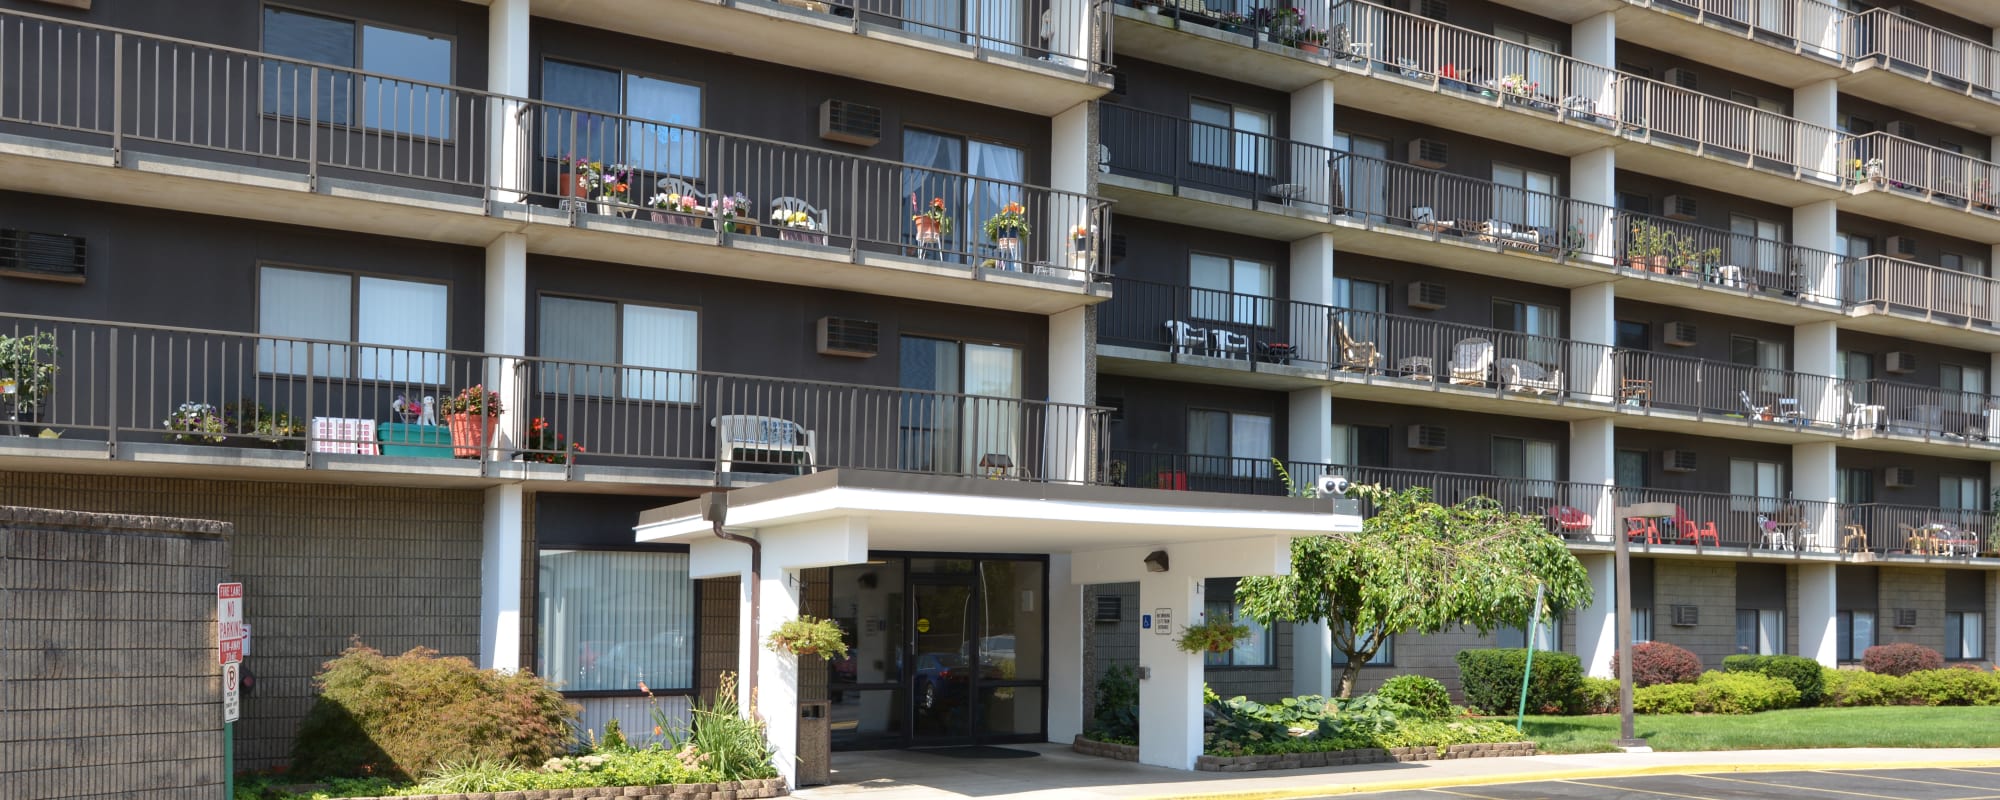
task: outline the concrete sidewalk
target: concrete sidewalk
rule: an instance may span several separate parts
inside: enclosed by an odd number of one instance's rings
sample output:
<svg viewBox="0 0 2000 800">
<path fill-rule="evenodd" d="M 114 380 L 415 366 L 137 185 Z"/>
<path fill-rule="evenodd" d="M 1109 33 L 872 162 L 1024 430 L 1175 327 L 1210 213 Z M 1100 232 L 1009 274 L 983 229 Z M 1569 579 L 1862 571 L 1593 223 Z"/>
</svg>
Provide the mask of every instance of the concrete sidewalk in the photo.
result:
<svg viewBox="0 0 2000 800">
<path fill-rule="evenodd" d="M 1682 753 L 1600 754 L 1449 760 L 1244 774 L 1177 771 L 1075 754 L 1062 744 L 1008 745 L 1038 753 L 1039 757 L 1010 759 L 959 758 L 914 751 L 835 752 L 833 785 L 801 789 L 794 796 L 811 800 L 926 800 L 936 798 L 981 798 L 985 800 L 1048 800 L 1081 797 L 1150 798 L 1221 798 L 1250 800 L 1513 782 L 1627 775 L 1942 766 L 2000 766 L 2000 749 L 1855 749 L 1728 751 Z"/>
</svg>

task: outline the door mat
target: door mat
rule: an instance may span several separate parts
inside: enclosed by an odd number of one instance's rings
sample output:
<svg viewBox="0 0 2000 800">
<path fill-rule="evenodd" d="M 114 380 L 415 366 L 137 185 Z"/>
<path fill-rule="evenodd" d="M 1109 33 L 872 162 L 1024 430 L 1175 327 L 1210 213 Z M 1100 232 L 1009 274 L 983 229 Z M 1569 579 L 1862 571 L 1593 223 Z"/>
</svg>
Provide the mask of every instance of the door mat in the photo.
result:
<svg viewBox="0 0 2000 800">
<path fill-rule="evenodd" d="M 954 758 L 973 759 L 1014 759 L 1038 757 L 1039 753 L 1031 751 L 991 746 L 962 746 L 958 747 L 925 748 L 912 751 Z"/>
</svg>

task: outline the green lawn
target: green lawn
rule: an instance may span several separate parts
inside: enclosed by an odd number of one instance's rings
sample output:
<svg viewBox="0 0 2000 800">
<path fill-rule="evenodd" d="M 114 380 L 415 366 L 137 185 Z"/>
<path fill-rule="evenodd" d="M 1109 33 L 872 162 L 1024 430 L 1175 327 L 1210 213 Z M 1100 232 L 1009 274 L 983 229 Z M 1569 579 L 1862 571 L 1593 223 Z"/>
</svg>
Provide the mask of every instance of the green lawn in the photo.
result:
<svg viewBox="0 0 2000 800">
<path fill-rule="evenodd" d="M 1853 747 L 2000 747 L 2000 707 L 1866 707 L 1795 709 L 1744 715 L 1635 715 L 1635 732 L 1657 751 L 1679 751 Z M 1543 753 L 1611 752 L 1619 731 L 1618 715 L 1587 716 L 1528 716 L 1524 730 Z"/>
</svg>

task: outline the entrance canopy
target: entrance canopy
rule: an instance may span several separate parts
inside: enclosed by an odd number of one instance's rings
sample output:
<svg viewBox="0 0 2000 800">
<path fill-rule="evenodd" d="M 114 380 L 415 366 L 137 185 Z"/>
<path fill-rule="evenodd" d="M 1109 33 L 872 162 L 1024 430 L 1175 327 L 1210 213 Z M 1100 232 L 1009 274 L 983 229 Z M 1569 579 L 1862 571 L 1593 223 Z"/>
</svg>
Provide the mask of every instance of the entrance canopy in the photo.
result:
<svg viewBox="0 0 2000 800">
<path fill-rule="evenodd" d="M 726 526 L 731 530 L 765 530 L 839 522 L 849 531 L 865 526 L 865 548 L 943 552 L 1075 553 L 1116 548 L 1279 536 L 1304 536 L 1359 530 L 1359 515 L 1335 513 L 1333 500 L 1219 494 L 866 471 L 833 470 L 731 492 Z M 642 542 L 669 543 L 712 539 L 711 525 L 702 517 L 704 502 L 697 499 L 642 513 L 635 537 Z"/>
</svg>

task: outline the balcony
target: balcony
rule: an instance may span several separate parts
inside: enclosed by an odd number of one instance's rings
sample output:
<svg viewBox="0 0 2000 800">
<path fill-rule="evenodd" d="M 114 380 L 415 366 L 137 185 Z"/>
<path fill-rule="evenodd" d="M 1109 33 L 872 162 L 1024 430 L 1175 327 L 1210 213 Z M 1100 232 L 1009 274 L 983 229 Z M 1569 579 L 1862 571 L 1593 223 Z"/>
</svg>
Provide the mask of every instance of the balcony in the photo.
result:
<svg viewBox="0 0 2000 800">
<path fill-rule="evenodd" d="M 1646 351 L 1620 350 L 1617 355 L 1621 405 L 1628 418 L 1619 424 L 1710 435 L 1698 423 L 1737 423 L 1746 427 L 1734 436 L 1767 441 L 1794 441 L 1805 435 L 1845 438 L 1851 428 L 1847 409 L 1824 398 L 1840 398 L 1847 384 L 1837 378 Z"/>
<path fill-rule="evenodd" d="M 1487 497 L 1512 510 L 1545 515 L 1552 506 L 1570 505 L 1589 508 L 1610 489 L 1604 486 L 1556 481 L 1431 471 L 1348 466 L 1285 460 L 1285 470 L 1299 487 L 1310 487 L 1314 478 L 1323 474 L 1340 474 L 1359 484 L 1376 484 L 1398 490 L 1421 486 L 1433 489 L 1433 499 L 1443 503 L 1457 503 L 1477 497 Z M 1171 490 L 1220 492 L 1239 494 L 1285 495 L 1286 488 L 1271 459 L 1262 459 L 1114 449 L 1109 453 L 1111 481 L 1120 485 Z"/>
<path fill-rule="evenodd" d="M 1947 559 L 1991 558 L 1995 556 L 1993 542 L 1995 515 L 1990 511 L 1882 504 L 1853 504 L 1843 506 L 1840 549 L 1844 553 L 1869 554 L 1860 557 Z"/>
<path fill-rule="evenodd" d="M 1842 147 L 1842 163 L 1847 165 L 1846 185 L 1854 196 L 1842 203 L 1842 209 L 1979 241 L 1993 240 L 1994 222 L 2000 215 L 2000 165 L 1881 132 L 1847 138 Z M 1967 211 L 1966 215 L 1932 215 L 1911 200 Z"/>
<path fill-rule="evenodd" d="M 29 438 L 0 437 L 0 468 L 179 474 L 271 480 L 270 470 L 285 470 L 302 480 L 331 480 L 330 473 L 363 473 L 363 482 L 474 487 L 500 481 L 544 481 L 576 486 L 739 485 L 832 468 L 1096 484 L 1094 448 L 1104 434 L 1103 409 L 1000 397 L 489 354 L 283 338 L 231 332 L 0 315 L 0 336 L 49 335 L 57 373 L 32 406 L 0 409 L 21 419 L 8 425 Z M 472 385 L 492 388 L 510 401 L 498 435 L 485 442 L 455 441 L 445 428 L 419 424 L 424 398 L 447 398 Z M 392 410 L 398 397 L 417 405 L 407 416 Z M 31 438 L 47 428 L 60 438 Z"/>
<path fill-rule="evenodd" d="M 1898 335 L 1888 330 L 1889 318 L 1898 317 L 1921 320 L 1939 324 L 1927 337 L 1950 345 L 1984 350 L 1992 345 L 1992 332 L 2000 327 L 2000 282 L 1988 277 L 1923 264 L 1889 256 L 1878 255 L 1845 261 L 1841 266 L 1841 291 L 1857 314 L 1850 327 Z"/>
<path fill-rule="evenodd" d="M 1916 442 L 1937 443 L 1985 448 L 2000 446 L 2000 399 L 1987 394 L 1883 380 L 1851 383 L 1852 400 L 1848 407 L 1858 411 L 1850 421 L 1857 429 L 1870 435 L 1910 443 L 1912 451 Z"/>
<path fill-rule="evenodd" d="M 584 3 L 535 1 L 535 15 L 712 51 L 726 52 L 785 64 L 803 72 L 832 74 L 1050 116 L 1098 97 L 1111 88 L 1108 4 L 1097 0 L 1046 0 L 1032 4 L 999 0 L 911 3 L 898 0 L 735 0 L 726 4 L 696 0 L 614 0 Z"/>
<path fill-rule="evenodd" d="M 0 188 L 480 246 L 505 233 L 526 231 L 530 252 L 1048 314 L 1099 300 L 1097 246 L 1107 228 L 1106 204 L 1096 198 L 1012 181 L 858 156 L 713 130 L 683 127 L 448 86 L 423 84 L 250 52 L 0 12 L 0 38 L 13 52 L 0 69 Z M 579 185 L 563 157 L 629 164 L 624 192 Z M 977 235 L 983 221 L 1016 203 L 1033 234 L 1005 243 Z M 941 198 L 956 224 L 948 235 L 919 237 L 910 205 Z M 649 200 L 668 191 L 694 196 L 698 209 L 686 215 L 655 214 Z M 804 213 L 797 227 L 778 224 L 769 214 L 777 206 Z M 725 219 L 724 205 L 741 199 L 748 215 Z M 1066 234 L 1079 227 L 1086 233 L 1080 246 Z"/>
<path fill-rule="evenodd" d="M 1614 529 L 1628 538 L 1635 552 L 1680 551 L 1688 547 L 1748 557 L 1801 557 L 1809 554 L 1824 558 L 1841 552 L 1837 538 L 1835 503 L 1756 496 L 1658 489 L 1621 487 L 1615 490 Z"/>
</svg>

